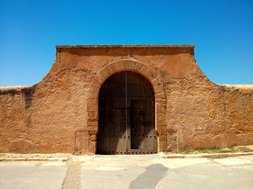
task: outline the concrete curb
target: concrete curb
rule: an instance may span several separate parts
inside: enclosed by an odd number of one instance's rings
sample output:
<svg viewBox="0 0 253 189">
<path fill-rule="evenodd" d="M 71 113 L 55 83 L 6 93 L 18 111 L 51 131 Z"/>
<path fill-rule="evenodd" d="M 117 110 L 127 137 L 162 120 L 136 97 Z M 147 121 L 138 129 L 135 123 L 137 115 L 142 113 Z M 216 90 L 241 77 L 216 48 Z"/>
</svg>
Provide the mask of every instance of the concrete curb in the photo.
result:
<svg viewBox="0 0 253 189">
<path fill-rule="evenodd" d="M 159 156 L 162 158 L 168 159 L 171 158 L 218 158 L 235 157 L 242 156 L 253 155 L 253 152 L 238 152 L 236 153 L 219 153 L 207 154 L 209 153 L 203 154 L 166 154 Z"/>
<path fill-rule="evenodd" d="M 26 157 L 7 157 L 5 158 L 0 158 L 0 162 L 3 161 L 60 161 L 64 162 L 69 160 L 69 158 L 67 157 L 60 157 L 62 158 L 56 157 L 45 158 L 41 157 L 30 157 L 32 158 Z"/>
<path fill-rule="evenodd" d="M 91 158 L 97 157 L 95 156 L 82 156 L 68 155 L 61 157 L 55 157 L 51 154 L 50 153 L 50 157 L 43 157 L 43 155 L 40 156 L 42 157 L 29 157 L 29 154 L 21 154 L 23 155 L 17 154 L 11 154 L 10 156 L 6 155 L 2 157 L 0 157 L 0 162 L 7 161 L 11 162 L 14 161 L 49 161 L 53 162 L 54 161 L 66 162 L 71 160 L 74 161 L 85 161 Z M 167 159 L 174 158 L 218 158 L 235 157 L 242 156 L 253 155 L 253 152 L 239 152 L 235 153 L 216 153 L 210 154 L 212 153 L 198 154 L 157 154 L 157 156 L 155 157 Z M 126 156 L 132 156 L 130 155 L 123 155 Z"/>
</svg>

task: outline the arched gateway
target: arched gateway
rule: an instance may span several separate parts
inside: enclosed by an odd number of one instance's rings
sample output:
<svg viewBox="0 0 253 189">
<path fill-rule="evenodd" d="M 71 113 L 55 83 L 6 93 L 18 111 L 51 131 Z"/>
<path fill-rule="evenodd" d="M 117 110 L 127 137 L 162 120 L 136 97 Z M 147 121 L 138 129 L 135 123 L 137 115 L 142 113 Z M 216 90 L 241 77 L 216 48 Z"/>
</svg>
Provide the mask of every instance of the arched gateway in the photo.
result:
<svg viewBox="0 0 253 189">
<path fill-rule="evenodd" d="M 120 154 L 135 153 L 155 153 L 166 147 L 166 142 L 161 143 L 160 141 L 166 141 L 167 133 L 163 132 L 165 124 L 165 95 L 163 85 L 158 78 L 156 71 L 147 65 L 137 61 L 136 60 L 125 60 L 117 61 L 106 66 L 99 71 L 91 82 L 87 100 L 87 109 L 88 115 L 87 124 L 89 129 L 88 133 L 89 137 L 88 144 L 89 153 Z M 127 100 L 127 106 L 118 102 L 120 98 L 115 101 L 114 95 L 116 96 L 119 92 L 120 87 L 123 87 L 126 93 L 127 82 L 133 84 L 132 87 L 139 88 L 139 91 L 134 89 L 129 94 L 129 85 L 128 88 L 128 98 L 121 97 L 122 103 Z M 110 121 L 117 125 L 119 121 L 123 121 L 122 126 L 115 127 L 115 130 L 108 125 Z M 148 105 L 145 101 L 145 94 L 140 91 L 145 91 L 151 100 Z M 106 109 L 111 107 L 110 100 L 106 99 L 106 92 L 108 97 L 111 95 L 113 106 L 108 112 Z M 136 126 L 144 123 L 149 125 L 147 129 L 143 131 L 144 126 Z M 120 116 L 120 105 L 124 105 L 121 108 L 122 117 L 117 119 L 113 116 Z M 114 87 L 114 93 L 108 89 L 110 85 Z M 135 93 L 140 96 L 139 101 L 134 97 Z M 148 119 L 141 121 L 140 119 L 148 115 Z M 131 134 L 131 124 L 134 125 L 132 129 L 133 132 Z M 137 116 L 137 114 L 144 114 L 146 115 Z M 122 131 L 116 131 L 121 127 Z M 148 108 L 150 111 L 143 111 Z M 127 75 L 129 79 L 124 79 Z M 100 116 L 103 111 L 104 115 Z M 121 85 L 119 82 L 121 77 Z M 108 104 L 101 105 L 106 102 Z M 131 111 L 133 115 L 129 115 Z M 138 127 L 139 131 L 135 131 Z M 112 134 L 115 132 L 119 132 L 116 134 Z M 132 105 L 132 111 L 130 110 Z M 118 135 L 113 137 L 112 135 Z"/>
<path fill-rule="evenodd" d="M 111 75 L 103 84 L 99 93 L 99 127 L 97 137 L 97 153 L 108 154 L 128 154 L 157 153 L 157 139 L 155 130 L 154 111 L 155 108 L 154 93 L 152 86 L 146 78 L 139 74 L 134 72 L 125 71 Z"/>
</svg>

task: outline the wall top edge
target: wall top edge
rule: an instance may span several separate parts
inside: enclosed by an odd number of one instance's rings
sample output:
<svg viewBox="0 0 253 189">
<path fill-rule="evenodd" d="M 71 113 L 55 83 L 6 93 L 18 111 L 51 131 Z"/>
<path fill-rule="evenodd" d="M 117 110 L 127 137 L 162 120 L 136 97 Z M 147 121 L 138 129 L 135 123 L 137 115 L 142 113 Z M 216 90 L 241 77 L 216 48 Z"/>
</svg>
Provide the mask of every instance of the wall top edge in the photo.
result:
<svg viewBox="0 0 253 189">
<path fill-rule="evenodd" d="M 227 87 L 236 88 L 242 88 L 253 89 L 253 84 L 219 84 L 217 85 Z"/>
<path fill-rule="evenodd" d="M 137 49 L 146 48 L 177 48 L 189 48 L 194 49 L 195 47 L 195 45 L 188 44 L 168 45 L 155 45 L 149 44 L 151 45 L 56 45 L 56 48 L 59 49 L 68 49 L 72 48 L 85 49 L 96 49 L 113 48 L 139 48 Z"/>
</svg>

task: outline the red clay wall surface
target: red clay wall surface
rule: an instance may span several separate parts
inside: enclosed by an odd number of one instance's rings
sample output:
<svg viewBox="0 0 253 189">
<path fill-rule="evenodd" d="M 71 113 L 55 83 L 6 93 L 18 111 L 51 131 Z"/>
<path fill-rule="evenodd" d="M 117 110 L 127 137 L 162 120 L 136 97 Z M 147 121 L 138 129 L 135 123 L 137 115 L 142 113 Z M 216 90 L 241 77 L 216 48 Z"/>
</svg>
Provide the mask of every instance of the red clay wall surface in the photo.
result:
<svg viewBox="0 0 253 189">
<path fill-rule="evenodd" d="M 253 144 L 253 87 L 216 85 L 208 80 L 196 63 L 194 57 L 194 46 L 183 46 L 58 46 L 55 63 L 45 78 L 37 84 L 31 87 L 0 87 L 0 152 L 35 153 L 49 153 L 62 152 L 80 154 L 94 154 L 96 150 L 96 138 L 98 130 L 98 95 L 100 88 L 107 78 L 113 74 L 122 71 L 132 71 L 142 75 L 152 84 L 155 95 L 155 127 L 158 137 L 157 141 L 159 152 L 198 148 L 225 147 L 235 145 L 248 145 Z"/>
</svg>

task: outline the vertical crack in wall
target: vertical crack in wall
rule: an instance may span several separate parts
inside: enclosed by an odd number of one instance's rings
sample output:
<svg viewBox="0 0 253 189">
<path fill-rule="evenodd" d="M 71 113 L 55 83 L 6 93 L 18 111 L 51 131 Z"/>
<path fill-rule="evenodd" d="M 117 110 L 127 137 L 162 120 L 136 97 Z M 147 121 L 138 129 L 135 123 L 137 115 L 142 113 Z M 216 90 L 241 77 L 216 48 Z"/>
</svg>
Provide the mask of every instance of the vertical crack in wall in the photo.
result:
<svg viewBox="0 0 253 189">
<path fill-rule="evenodd" d="M 21 90 L 25 106 L 25 109 L 27 109 L 31 106 L 33 98 L 33 94 L 35 93 L 37 85 L 33 85 L 33 86 L 28 88 L 24 88 Z"/>
</svg>

